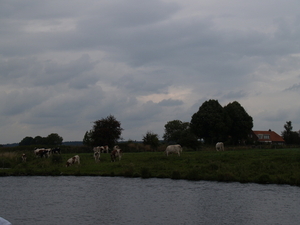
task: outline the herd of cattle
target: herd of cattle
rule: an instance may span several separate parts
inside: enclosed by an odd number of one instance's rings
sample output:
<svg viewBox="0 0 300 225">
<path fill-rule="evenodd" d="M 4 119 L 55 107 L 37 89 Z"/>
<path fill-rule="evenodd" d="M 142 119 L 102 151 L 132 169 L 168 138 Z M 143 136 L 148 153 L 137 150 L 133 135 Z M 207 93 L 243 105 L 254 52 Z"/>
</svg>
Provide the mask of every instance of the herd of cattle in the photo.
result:
<svg viewBox="0 0 300 225">
<path fill-rule="evenodd" d="M 34 155 L 41 158 L 44 157 L 46 158 L 54 154 L 60 154 L 61 152 L 60 147 L 55 147 L 57 148 L 38 148 L 34 149 Z M 93 148 L 94 155 L 95 162 L 100 162 L 100 153 L 109 153 L 109 147 L 107 146 L 98 146 Z M 177 144 L 178 145 L 170 145 L 166 147 L 165 153 L 168 157 L 169 154 L 177 154 L 179 157 L 182 152 L 182 148 L 181 145 Z M 117 145 L 113 147 L 113 149 L 110 154 L 111 162 L 115 162 L 118 157 L 119 162 L 120 161 L 122 156 L 122 151 L 119 147 L 118 145 Z M 71 165 L 76 164 L 80 165 L 80 159 L 79 155 L 75 155 L 67 160 L 66 165 L 67 168 Z M 217 144 L 216 142 L 216 150 L 219 151 L 224 151 L 224 145 L 222 142 L 218 142 Z M 22 162 L 26 162 L 27 158 L 25 153 L 22 156 Z"/>
</svg>

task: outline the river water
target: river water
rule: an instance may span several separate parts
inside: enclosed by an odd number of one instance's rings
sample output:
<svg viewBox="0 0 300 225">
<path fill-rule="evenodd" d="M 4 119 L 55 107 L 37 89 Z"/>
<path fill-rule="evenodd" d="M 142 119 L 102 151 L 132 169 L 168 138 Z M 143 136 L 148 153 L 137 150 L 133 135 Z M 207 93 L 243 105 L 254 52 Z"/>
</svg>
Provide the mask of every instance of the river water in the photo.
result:
<svg viewBox="0 0 300 225">
<path fill-rule="evenodd" d="M 109 177 L 81 177 L 69 176 L 47 177 L 34 177 L 0 177 L 0 216 L 8 220 L 14 225 L 92 225 L 96 224 L 113 225 L 121 224 L 134 225 L 162 224 L 167 225 L 185 224 L 190 225 L 194 224 L 221 225 L 227 224 L 252 225 L 299 224 L 300 220 L 300 188 L 286 185 L 268 185 L 193 181 L 162 179 L 152 179 Z"/>
</svg>

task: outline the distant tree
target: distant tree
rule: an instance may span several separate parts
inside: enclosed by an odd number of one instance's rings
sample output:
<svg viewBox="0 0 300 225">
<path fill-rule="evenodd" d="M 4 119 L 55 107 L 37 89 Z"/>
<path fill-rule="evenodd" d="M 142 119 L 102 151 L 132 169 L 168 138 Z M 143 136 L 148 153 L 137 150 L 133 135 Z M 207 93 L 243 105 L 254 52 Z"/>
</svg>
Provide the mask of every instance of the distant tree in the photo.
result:
<svg viewBox="0 0 300 225">
<path fill-rule="evenodd" d="M 25 137 L 19 144 L 20 146 L 25 145 L 61 145 L 63 140 L 62 136 L 61 138 L 57 133 L 53 133 L 51 134 L 50 134 L 46 137 L 36 136 L 35 138 L 29 137 Z"/>
<path fill-rule="evenodd" d="M 45 139 L 47 145 L 61 145 L 63 140 L 63 138 L 56 133 L 52 133 L 50 134 L 46 137 L 46 141 Z"/>
<path fill-rule="evenodd" d="M 146 135 L 144 136 L 143 137 L 143 144 L 148 145 L 150 145 L 152 149 L 156 150 L 159 145 L 160 144 L 158 135 L 150 131 L 147 131 Z"/>
<path fill-rule="evenodd" d="M 45 145 L 46 143 L 46 138 L 45 137 L 37 136 L 36 136 L 33 141 L 34 145 Z"/>
<path fill-rule="evenodd" d="M 92 137 L 92 130 L 88 131 L 86 131 L 86 132 L 83 139 L 83 145 L 90 146 L 92 146 L 93 142 Z"/>
<path fill-rule="evenodd" d="M 291 121 L 287 121 L 285 125 L 284 126 L 285 130 L 281 133 L 281 135 L 285 141 L 287 145 L 288 144 L 299 144 L 300 142 L 299 132 L 295 132 L 291 130 L 293 130 L 292 122 Z"/>
<path fill-rule="evenodd" d="M 121 122 L 117 121 L 115 117 L 111 115 L 109 115 L 109 116 L 100 120 L 95 121 L 94 124 L 93 128 L 91 131 L 90 140 L 92 140 L 92 145 L 97 146 L 105 145 L 112 146 L 116 144 L 119 139 L 120 139 L 123 128 L 121 128 Z"/>
<path fill-rule="evenodd" d="M 19 146 L 25 146 L 32 145 L 33 144 L 33 140 L 35 140 L 31 137 L 27 136 L 28 137 L 23 138 L 19 144 Z"/>
<path fill-rule="evenodd" d="M 171 144 L 179 144 L 183 146 L 195 149 L 197 149 L 199 145 L 197 138 L 191 131 L 189 122 L 183 122 L 179 120 L 172 120 L 174 121 L 169 121 L 165 126 L 165 132 L 163 136 L 164 141 Z"/>
<path fill-rule="evenodd" d="M 201 143 L 195 135 L 191 131 L 191 129 L 187 129 L 182 132 L 179 140 L 178 141 L 179 144 L 183 147 L 191 148 L 192 149 L 197 150 L 199 147 Z"/>
<path fill-rule="evenodd" d="M 226 122 L 226 118 L 223 107 L 219 104 L 218 100 L 212 100 L 204 102 L 200 107 L 198 111 L 192 117 L 190 125 L 191 130 L 199 139 L 203 138 L 206 143 L 210 143 L 212 144 L 218 141 L 222 141 L 226 138 L 227 130 Z"/>
<path fill-rule="evenodd" d="M 165 126 L 165 132 L 163 136 L 163 138 L 165 142 L 174 143 L 178 143 L 178 142 L 181 137 L 183 132 L 189 129 L 189 123 L 187 122 L 183 122 L 179 120 L 172 120 L 174 121 L 169 121 Z"/>
<path fill-rule="evenodd" d="M 231 103 L 224 107 L 224 109 L 228 134 L 228 136 L 230 136 L 233 143 L 233 144 L 237 144 L 240 142 L 238 141 L 246 140 L 253 127 L 253 121 L 252 117 L 248 115 L 248 114 L 242 106 L 236 101 L 235 101 Z"/>
</svg>

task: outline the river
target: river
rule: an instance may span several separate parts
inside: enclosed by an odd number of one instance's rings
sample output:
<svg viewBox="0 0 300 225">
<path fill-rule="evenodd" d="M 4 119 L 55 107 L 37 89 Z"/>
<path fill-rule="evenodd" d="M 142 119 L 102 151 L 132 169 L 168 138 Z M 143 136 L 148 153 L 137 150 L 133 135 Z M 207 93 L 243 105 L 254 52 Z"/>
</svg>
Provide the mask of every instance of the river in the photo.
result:
<svg viewBox="0 0 300 225">
<path fill-rule="evenodd" d="M 96 224 L 115 225 L 119 224 L 134 225 L 184 224 L 189 225 L 195 224 L 214 225 L 234 224 L 269 225 L 281 224 L 298 225 L 300 220 L 299 208 L 300 204 L 300 188 L 286 185 L 269 185 L 213 182 L 203 181 L 194 181 L 163 179 L 152 179 L 86 176 L 86 177 L 67 176 L 47 177 L 31 176 L 33 177 L 0 177 L 0 216 L 8 220 L 14 225 L 92 225 Z"/>
</svg>

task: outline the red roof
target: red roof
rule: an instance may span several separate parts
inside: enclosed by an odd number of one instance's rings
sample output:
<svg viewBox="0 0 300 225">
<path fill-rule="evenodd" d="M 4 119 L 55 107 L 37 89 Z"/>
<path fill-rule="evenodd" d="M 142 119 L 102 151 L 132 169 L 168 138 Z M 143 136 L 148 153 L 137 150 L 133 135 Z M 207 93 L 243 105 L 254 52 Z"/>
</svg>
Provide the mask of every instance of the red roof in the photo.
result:
<svg viewBox="0 0 300 225">
<path fill-rule="evenodd" d="M 283 138 L 275 132 L 273 131 L 253 131 L 254 134 L 258 137 L 258 141 L 263 142 L 285 142 Z M 268 137 L 270 138 L 267 138 Z"/>
</svg>

